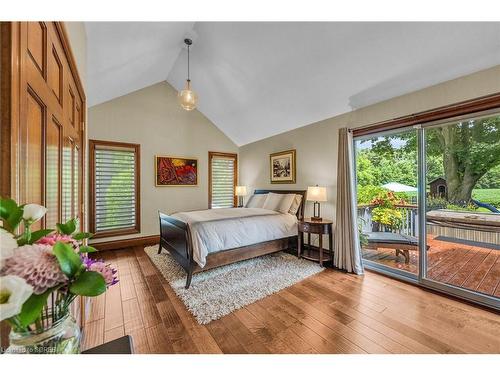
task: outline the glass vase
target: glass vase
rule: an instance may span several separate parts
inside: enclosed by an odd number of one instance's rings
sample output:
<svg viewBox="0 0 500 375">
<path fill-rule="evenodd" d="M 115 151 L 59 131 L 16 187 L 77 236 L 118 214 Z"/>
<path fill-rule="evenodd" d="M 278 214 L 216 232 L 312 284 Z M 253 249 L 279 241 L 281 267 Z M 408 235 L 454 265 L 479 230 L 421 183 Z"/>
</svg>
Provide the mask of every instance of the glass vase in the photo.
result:
<svg viewBox="0 0 500 375">
<path fill-rule="evenodd" d="M 68 313 L 60 319 L 50 325 L 26 332 L 15 332 L 12 330 L 9 336 L 9 346 L 6 353 L 17 354 L 75 354 L 80 353 L 80 347 L 81 335 L 79 327 L 73 317 Z"/>
</svg>

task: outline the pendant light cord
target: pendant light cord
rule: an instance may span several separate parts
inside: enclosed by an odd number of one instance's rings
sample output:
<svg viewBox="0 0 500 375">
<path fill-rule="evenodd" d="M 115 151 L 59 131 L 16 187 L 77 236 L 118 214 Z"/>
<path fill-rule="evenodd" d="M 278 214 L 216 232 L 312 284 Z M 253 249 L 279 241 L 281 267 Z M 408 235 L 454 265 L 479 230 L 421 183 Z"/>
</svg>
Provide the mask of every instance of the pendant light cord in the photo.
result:
<svg viewBox="0 0 500 375">
<path fill-rule="evenodd" d="M 188 51 L 188 81 L 190 81 L 190 47 L 191 46 L 187 45 Z"/>
</svg>

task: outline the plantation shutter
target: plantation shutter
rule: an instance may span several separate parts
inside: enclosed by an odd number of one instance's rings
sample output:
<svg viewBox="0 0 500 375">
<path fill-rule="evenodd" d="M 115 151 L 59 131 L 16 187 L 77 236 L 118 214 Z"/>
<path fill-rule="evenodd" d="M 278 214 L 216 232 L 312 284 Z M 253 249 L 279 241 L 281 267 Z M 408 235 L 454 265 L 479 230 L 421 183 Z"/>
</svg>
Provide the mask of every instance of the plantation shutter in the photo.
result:
<svg viewBox="0 0 500 375">
<path fill-rule="evenodd" d="M 227 156 L 223 155 L 217 155 L 216 153 L 212 153 L 210 158 L 211 162 L 211 208 L 230 208 L 235 206 L 235 198 L 234 191 L 236 183 L 235 179 L 236 173 L 236 155 Z"/>
<path fill-rule="evenodd" d="M 122 146 L 116 146 L 111 143 L 107 144 L 103 143 L 94 144 L 93 160 L 94 164 L 94 207 L 93 214 L 94 224 L 92 229 L 96 233 L 102 233 L 119 234 L 123 232 L 139 231 L 138 222 L 138 176 L 138 145 Z"/>
</svg>

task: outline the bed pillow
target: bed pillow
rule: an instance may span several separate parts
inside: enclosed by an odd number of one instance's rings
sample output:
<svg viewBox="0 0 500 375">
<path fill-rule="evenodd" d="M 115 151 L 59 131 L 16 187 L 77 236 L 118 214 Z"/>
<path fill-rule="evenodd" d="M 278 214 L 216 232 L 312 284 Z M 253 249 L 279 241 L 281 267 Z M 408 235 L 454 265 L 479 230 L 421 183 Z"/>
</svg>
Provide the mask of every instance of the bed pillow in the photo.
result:
<svg viewBox="0 0 500 375">
<path fill-rule="evenodd" d="M 267 194 L 255 194 L 251 196 L 245 207 L 248 208 L 263 208 L 264 203 L 267 197 Z"/>
<path fill-rule="evenodd" d="M 295 199 L 295 194 L 282 194 L 283 196 L 279 208 L 278 206 L 278 211 L 285 214 L 288 213 Z"/>
<path fill-rule="evenodd" d="M 288 212 L 293 215 L 296 215 L 300 207 L 302 199 L 302 195 L 298 194 L 296 194 L 290 208 Z"/>
<path fill-rule="evenodd" d="M 266 199 L 262 208 L 275 211 L 278 211 L 282 200 L 284 195 L 280 194 L 272 193 L 268 193 Z"/>
</svg>

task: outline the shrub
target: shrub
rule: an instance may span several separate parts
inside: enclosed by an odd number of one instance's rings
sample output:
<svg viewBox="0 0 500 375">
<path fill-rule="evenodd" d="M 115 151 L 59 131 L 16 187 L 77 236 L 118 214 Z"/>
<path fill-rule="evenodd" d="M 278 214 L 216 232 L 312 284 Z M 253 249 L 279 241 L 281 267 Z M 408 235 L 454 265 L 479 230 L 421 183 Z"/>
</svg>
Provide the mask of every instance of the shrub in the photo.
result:
<svg viewBox="0 0 500 375">
<path fill-rule="evenodd" d="M 372 221 L 377 222 L 389 228 L 394 229 L 401 227 L 403 223 L 403 216 L 400 210 L 396 208 L 377 207 L 372 210 Z"/>
<path fill-rule="evenodd" d="M 357 193 L 357 200 L 358 204 L 368 204 L 376 197 L 380 194 L 383 193 L 387 192 L 388 190 L 379 186 L 370 185 L 366 185 L 364 186 L 358 186 Z"/>
<path fill-rule="evenodd" d="M 406 205 L 407 201 L 403 198 L 400 197 L 391 191 L 386 190 L 380 193 L 374 198 L 372 199 L 370 203 L 384 208 L 395 208 L 397 204 L 398 205 Z"/>
<path fill-rule="evenodd" d="M 392 229 L 395 229 L 401 227 L 403 223 L 403 216 L 401 210 L 396 207 L 396 205 L 404 205 L 408 203 L 405 200 L 398 197 L 391 191 L 387 191 L 378 194 L 370 203 L 377 206 L 372 211 L 372 221 L 379 223 Z"/>
<path fill-rule="evenodd" d="M 426 211 L 430 211 L 438 209 L 443 209 L 447 207 L 449 203 L 445 198 L 438 196 L 430 196 L 430 194 L 427 198 L 426 205 Z"/>
<path fill-rule="evenodd" d="M 471 203 L 462 205 L 457 204 L 453 204 L 449 203 L 451 204 L 447 204 L 446 209 L 457 211 L 467 211 L 474 212 L 478 211 L 478 207 Z"/>
</svg>

